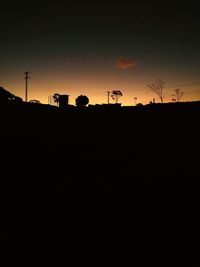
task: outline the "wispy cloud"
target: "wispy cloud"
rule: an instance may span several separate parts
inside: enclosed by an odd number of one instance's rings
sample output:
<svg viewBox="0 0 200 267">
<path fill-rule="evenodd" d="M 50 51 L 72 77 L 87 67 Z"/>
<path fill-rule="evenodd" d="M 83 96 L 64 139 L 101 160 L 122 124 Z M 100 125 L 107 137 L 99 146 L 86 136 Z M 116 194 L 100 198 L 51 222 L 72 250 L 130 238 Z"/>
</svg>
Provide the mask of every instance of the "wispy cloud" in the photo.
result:
<svg viewBox="0 0 200 267">
<path fill-rule="evenodd" d="M 117 60 L 116 64 L 117 68 L 121 69 L 125 69 L 134 68 L 137 64 L 137 62 L 135 60 L 126 58 L 121 58 Z"/>
</svg>

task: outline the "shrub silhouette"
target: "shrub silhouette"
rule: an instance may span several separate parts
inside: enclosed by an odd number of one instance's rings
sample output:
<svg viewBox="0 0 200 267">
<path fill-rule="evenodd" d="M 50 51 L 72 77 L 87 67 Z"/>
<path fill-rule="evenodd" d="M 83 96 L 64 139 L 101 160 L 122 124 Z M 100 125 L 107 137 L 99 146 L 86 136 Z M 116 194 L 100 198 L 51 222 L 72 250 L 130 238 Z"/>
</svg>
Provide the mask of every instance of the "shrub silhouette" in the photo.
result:
<svg viewBox="0 0 200 267">
<path fill-rule="evenodd" d="M 38 100 L 32 99 L 34 100 L 30 100 L 29 102 L 35 104 L 40 104 L 42 103 Z"/>
<path fill-rule="evenodd" d="M 86 107 L 84 106 L 88 105 L 89 101 L 89 98 L 88 97 L 84 95 L 81 95 L 77 97 L 76 100 L 76 106 L 79 107 Z"/>
</svg>

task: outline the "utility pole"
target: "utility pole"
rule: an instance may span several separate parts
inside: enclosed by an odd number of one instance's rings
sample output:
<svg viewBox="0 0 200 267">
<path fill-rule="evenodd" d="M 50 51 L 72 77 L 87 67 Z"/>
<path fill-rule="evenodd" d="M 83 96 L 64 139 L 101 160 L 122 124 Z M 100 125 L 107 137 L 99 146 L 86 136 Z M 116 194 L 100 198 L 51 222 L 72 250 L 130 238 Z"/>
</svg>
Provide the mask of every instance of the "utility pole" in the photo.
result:
<svg viewBox="0 0 200 267">
<path fill-rule="evenodd" d="M 28 79 L 30 79 L 29 74 L 32 72 L 28 71 L 24 73 L 25 75 L 25 79 L 24 77 L 25 81 L 25 101 L 28 102 Z"/>
<path fill-rule="evenodd" d="M 110 96 L 111 92 L 109 91 L 107 91 L 107 98 L 108 96 L 107 101 L 109 105 L 110 103 Z"/>
</svg>

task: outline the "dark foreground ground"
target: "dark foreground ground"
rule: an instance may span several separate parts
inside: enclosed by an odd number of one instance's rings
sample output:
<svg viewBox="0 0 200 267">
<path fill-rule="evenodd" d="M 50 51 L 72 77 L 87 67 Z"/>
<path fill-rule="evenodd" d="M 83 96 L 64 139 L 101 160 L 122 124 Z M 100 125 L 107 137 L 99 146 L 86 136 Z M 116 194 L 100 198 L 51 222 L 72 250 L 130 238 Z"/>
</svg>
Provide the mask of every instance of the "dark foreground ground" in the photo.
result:
<svg viewBox="0 0 200 267">
<path fill-rule="evenodd" d="M 200 103 L 182 103 L 183 104 L 154 105 L 132 109 L 98 110 L 91 109 L 63 111 L 58 108 L 38 105 L 20 105 L 10 104 L 1 106 L 0 112 L 1 172 L 1 239 L 5 242 L 17 242 L 21 240 L 32 243 L 50 242 L 54 241 L 67 244 L 71 247 L 77 243 L 84 247 L 86 241 L 90 240 L 91 244 L 102 241 L 106 243 L 113 241 L 119 242 L 119 238 L 124 237 L 132 240 L 146 240 L 151 243 L 155 237 L 164 239 L 176 233 L 177 239 L 186 238 L 185 222 L 189 220 L 195 223 L 198 216 L 199 188 L 199 167 L 200 133 L 199 123 L 200 113 Z"/>
</svg>

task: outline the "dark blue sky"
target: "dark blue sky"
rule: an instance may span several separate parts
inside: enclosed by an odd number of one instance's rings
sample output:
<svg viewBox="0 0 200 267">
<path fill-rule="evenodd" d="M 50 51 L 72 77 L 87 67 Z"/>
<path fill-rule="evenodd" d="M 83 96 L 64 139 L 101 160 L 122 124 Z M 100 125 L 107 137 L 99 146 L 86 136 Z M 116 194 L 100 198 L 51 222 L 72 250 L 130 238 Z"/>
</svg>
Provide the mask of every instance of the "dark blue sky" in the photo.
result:
<svg viewBox="0 0 200 267">
<path fill-rule="evenodd" d="M 23 72 L 30 68 L 33 73 L 33 85 L 32 97 L 44 99 L 44 96 L 54 92 L 50 90 L 70 90 L 72 96 L 84 92 L 92 95 L 93 101 L 100 101 L 108 87 L 122 87 L 126 96 L 138 94 L 141 98 L 145 99 L 146 84 L 158 78 L 165 80 L 170 85 L 196 83 L 200 82 L 199 74 L 200 66 L 200 36 L 199 32 L 200 24 L 198 9 L 198 5 L 191 1 L 187 3 L 171 3 L 167 0 L 160 3 L 153 1 L 146 3 L 144 1 L 128 3 L 124 1 L 113 4 L 103 1 L 95 2 L 85 1 L 81 3 L 74 1 L 58 1 L 52 2 L 36 1 L 8 3 L 4 2 L 1 7 L 1 15 L 0 72 L 0 82 L 23 97 Z M 137 63 L 134 68 L 118 70 L 115 63 L 121 58 L 130 59 Z M 200 99 L 199 86 L 184 88 L 188 93 L 188 98 Z M 126 98 L 125 104 L 129 102 Z"/>
</svg>

